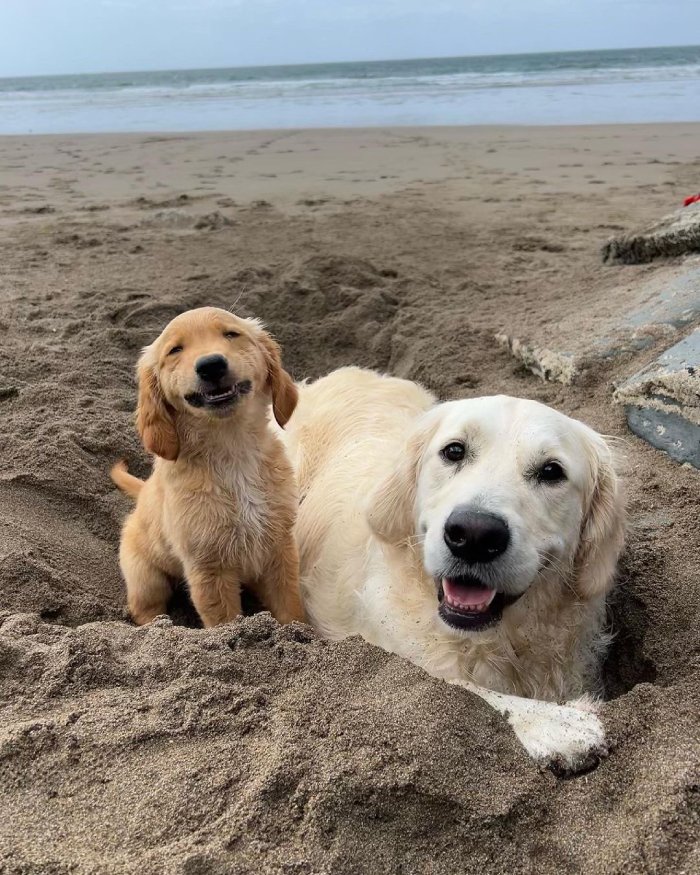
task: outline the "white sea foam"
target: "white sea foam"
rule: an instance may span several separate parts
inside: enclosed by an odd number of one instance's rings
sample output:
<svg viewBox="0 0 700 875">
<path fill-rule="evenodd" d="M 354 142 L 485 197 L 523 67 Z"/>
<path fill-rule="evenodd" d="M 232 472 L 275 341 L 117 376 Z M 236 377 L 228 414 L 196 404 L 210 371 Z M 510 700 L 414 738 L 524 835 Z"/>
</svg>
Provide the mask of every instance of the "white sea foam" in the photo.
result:
<svg viewBox="0 0 700 875">
<path fill-rule="evenodd" d="M 480 58 L 445 59 L 295 67 L 91 75 L 0 80 L 0 133 L 237 129 L 376 125 L 525 124 L 685 121 L 700 119 L 700 47 Z"/>
</svg>

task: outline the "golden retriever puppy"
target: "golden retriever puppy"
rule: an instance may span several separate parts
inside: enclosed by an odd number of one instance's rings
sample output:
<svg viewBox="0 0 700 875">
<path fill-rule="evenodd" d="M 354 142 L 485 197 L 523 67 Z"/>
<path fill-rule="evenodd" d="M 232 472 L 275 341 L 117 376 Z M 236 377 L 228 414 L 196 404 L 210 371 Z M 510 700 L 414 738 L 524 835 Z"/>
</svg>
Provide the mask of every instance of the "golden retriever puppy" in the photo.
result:
<svg viewBox="0 0 700 875">
<path fill-rule="evenodd" d="M 185 577 L 195 607 L 206 627 L 232 620 L 241 613 L 241 586 L 251 589 L 281 623 L 304 619 L 298 589 L 298 556 L 293 534 L 298 496 L 292 471 L 279 440 L 269 427 L 269 404 L 280 427 L 285 426 L 297 403 L 297 389 L 281 364 L 279 347 L 256 320 L 239 318 L 224 310 L 207 307 L 180 314 L 142 354 L 138 364 L 137 427 L 146 449 L 155 455 L 152 475 L 144 482 L 129 474 L 122 462 L 112 469 L 112 479 L 122 490 L 137 498 L 136 507 L 123 526 L 119 560 L 126 584 L 129 610 L 136 624 L 145 624 L 166 611 L 173 581 Z"/>
<path fill-rule="evenodd" d="M 605 597 L 613 583 L 616 564 L 623 542 L 625 516 L 621 490 L 606 441 L 590 428 L 537 402 L 500 396 L 439 403 L 419 385 L 355 368 L 345 368 L 300 389 L 300 401 L 283 437 L 296 470 L 302 501 L 297 522 L 302 592 L 309 618 L 322 634 L 335 639 L 356 634 L 387 650 L 401 654 L 437 677 L 468 686 L 506 714 L 532 756 L 560 755 L 569 765 L 603 743 L 604 735 L 588 699 L 563 709 L 548 704 L 598 690 L 599 659 L 605 646 Z"/>
</svg>

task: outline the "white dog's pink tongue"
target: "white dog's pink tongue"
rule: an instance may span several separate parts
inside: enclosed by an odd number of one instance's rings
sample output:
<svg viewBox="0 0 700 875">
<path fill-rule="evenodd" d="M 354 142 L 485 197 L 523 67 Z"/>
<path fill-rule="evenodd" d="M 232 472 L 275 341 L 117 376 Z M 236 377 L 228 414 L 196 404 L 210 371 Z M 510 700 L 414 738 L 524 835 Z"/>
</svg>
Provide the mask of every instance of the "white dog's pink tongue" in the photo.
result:
<svg viewBox="0 0 700 875">
<path fill-rule="evenodd" d="M 477 612 L 483 612 L 488 608 L 496 595 L 496 591 L 487 587 L 466 585 L 449 578 L 443 578 L 442 583 L 445 599 L 451 606 L 464 611 Z"/>
</svg>

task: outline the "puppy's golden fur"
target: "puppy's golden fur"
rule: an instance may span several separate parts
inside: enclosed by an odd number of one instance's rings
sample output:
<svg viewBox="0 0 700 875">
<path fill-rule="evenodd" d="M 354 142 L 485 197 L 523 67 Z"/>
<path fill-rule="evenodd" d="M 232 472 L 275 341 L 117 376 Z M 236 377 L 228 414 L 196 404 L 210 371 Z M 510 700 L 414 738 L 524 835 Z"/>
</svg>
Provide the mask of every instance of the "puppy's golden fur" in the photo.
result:
<svg viewBox="0 0 700 875">
<path fill-rule="evenodd" d="M 269 404 L 280 427 L 285 425 L 297 403 L 297 389 L 281 364 L 279 347 L 256 320 L 242 319 L 217 308 L 201 308 L 177 316 L 151 345 L 145 348 L 138 364 L 139 385 L 137 427 L 146 449 L 155 455 L 152 475 L 144 482 L 129 474 L 122 462 L 114 466 L 111 477 L 122 490 L 137 499 L 136 507 L 124 523 L 120 551 L 121 568 L 126 582 L 129 610 L 135 622 L 143 625 L 166 611 L 173 581 L 185 577 L 196 609 L 206 627 L 232 620 L 241 613 L 241 586 L 251 589 L 280 622 L 304 619 L 298 589 L 298 553 L 292 536 L 298 498 L 293 475 L 280 442 L 268 425 Z M 203 363 L 214 358 L 222 373 L 214 383 L 202 380 Z"/>
</svg>

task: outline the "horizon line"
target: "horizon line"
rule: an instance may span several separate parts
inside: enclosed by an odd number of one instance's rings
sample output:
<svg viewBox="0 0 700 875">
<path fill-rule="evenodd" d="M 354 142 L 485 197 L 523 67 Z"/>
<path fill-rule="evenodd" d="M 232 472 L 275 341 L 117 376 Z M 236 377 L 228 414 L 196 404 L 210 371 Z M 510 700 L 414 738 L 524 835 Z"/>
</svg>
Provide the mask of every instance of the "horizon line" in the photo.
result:
<svg viewBox="0 0 700 875">
<path fill-rule="evenodd" d="M 125 75 L 143 73 L 196 72 L 222 70 L 270 69 L 318 66 L 337 66 L 353 64 L 375 64 L 418 61 L 493 58 L 520 57 L 565 54 L 584 54 L 592 52 L 617 52 L 642 51 L 654 49 L 667 49 L 700 48 L 700 43 L 666 44 L 642 46 L 587 48 L 588 49 L 566 49 L 526 52 L 489 52 L 476 54 L 454 55 L 433 55 L 405 57 L 323 61 L 313 61 L 286 63 L 230 65 L 218 65 L 210 67 L 173 67 L 111 70 L 96 70 L 84 72 L 74 72 L 0 75 L 0 81 L 10 79 L 27 79 L 72 76 Z"/>
</svg>

